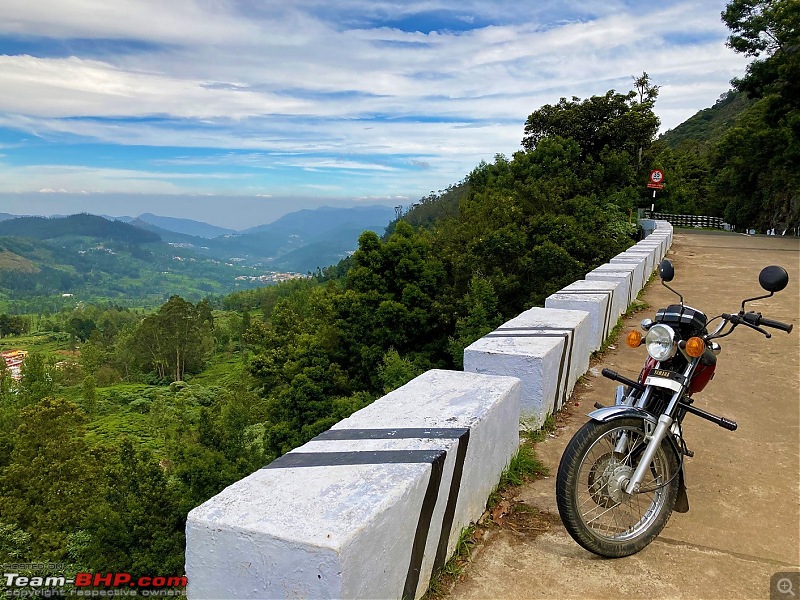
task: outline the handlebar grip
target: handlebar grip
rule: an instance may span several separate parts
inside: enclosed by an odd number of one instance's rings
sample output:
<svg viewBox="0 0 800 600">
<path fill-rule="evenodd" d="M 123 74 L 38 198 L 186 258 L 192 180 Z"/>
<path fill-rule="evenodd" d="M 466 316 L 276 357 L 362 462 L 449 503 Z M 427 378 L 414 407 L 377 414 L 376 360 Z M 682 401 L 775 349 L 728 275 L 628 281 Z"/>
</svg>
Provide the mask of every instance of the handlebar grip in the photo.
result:
<svg viewBox="0 0 800 600">
<path fill-rule="evenodd" d="M 642 384 L 620 375 L 614 371 L 605 367 L 601 372 L 602 376 L 609 379 L 617 381 L 639 391 L 643 391 L 644 387 Z"/>
<path fill-rule="evenodd" d="M 793 329 L 793 324 L 786 324 L 781 322 L 768 319 L 762 317 L 759 324 L 762 326 L 769 327 L 781 330 L 790 333 Z"/>
<path fill-rule="evenodd" d="M 725 418 L 720 416 L 718 424 L 721 427 L 731 431 L 735 431 L 738 427 L 736 422 Z"/>
<path fill-rule="evenodd" d="M 603 368 L 601 372 L 601 374 L 603 377 L 615 380 L 617 379 L 618 375 L 615 371 L 612 370 L 607 368 Z"/>
</svg>

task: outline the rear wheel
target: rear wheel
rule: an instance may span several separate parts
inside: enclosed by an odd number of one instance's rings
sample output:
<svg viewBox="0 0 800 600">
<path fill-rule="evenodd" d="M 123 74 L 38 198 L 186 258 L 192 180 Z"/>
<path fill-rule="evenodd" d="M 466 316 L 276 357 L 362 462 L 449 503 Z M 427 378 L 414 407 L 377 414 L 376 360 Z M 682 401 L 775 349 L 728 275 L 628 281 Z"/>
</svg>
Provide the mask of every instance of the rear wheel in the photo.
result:
<svg viewBox="0 0 800 600">
<path fill-rule="evenodd" d="M 579 430 L 568 444 L 559 466 L 556 491 L 558 509 L 567 531 L 582 546 L 592 552 L 605 557 L 624 557 L 638 552 L 656 538 L 666 524 L 675 504 L 679 485 L 678 459 L 668 440 L 663 440 L 653 458 L 641 484 L 641 491 L 636 494 L 626 494 L 625 487 L 636 468 L 645 447 L 645 432 L 642 419 L 626 418 L 603 423 L 590 421 Z"/>
</svg>

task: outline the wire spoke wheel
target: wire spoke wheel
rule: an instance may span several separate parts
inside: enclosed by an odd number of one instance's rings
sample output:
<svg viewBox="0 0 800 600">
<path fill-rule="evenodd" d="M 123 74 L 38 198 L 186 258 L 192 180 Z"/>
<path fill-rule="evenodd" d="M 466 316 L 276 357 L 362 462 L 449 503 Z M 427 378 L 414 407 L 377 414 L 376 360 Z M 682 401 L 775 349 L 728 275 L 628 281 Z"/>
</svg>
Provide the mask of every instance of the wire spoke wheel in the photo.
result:
<svg viewBox="0 0 800 600">
<path fill-rule="evenodd" d="M 562 519 L 570 535 L 585 548 L 599 555 L 611 557 L 627 556 L 641 550 L 657 536 L 666 524 L 676 500 L 679 482 L 677 477 L 678 461 L 674 451 L 667 440 L 662 441 L 645 473 L 640 493 L 628 494 L 625 489 L 637 466 L 646 446 L 645 433 L 642 420 L 630 418 L 603 423 L 590 421 L 577 432 L 566 448 L 559 467 L 557 482 L 557 502 Z"/>
</svg>

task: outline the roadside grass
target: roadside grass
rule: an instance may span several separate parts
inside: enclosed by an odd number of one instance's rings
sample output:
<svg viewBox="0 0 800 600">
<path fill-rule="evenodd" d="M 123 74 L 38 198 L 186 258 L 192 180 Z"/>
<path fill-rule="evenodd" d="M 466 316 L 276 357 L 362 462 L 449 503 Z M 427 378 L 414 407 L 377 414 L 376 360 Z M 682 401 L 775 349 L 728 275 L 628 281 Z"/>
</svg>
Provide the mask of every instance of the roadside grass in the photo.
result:
<svg viewBox="0 0 800 600">
<path fill-rule="evenodd" d="M 500 476 L 500 481 L 487 500 L 486 510 L 480 520 L 461 530 L 453 555 L 442 568 L 431 576 L 428 589 L 422 600 L 439 600 L 444 597 L 462 575 L 467 564 L 471 561 L 474 550 L 492 528 L 502 527 L 505 517 L 519 513 L 537 513 L 535 509 L 519 501 L 512 500 L 521 485 L 548 475 L 549 469 L 536 458 L 535 443 L 546 438 L 548 434 L 555 430 L 555 419 L 550 414 L 541 429 L 523 434 L 520 446 Z"/>
</svg>

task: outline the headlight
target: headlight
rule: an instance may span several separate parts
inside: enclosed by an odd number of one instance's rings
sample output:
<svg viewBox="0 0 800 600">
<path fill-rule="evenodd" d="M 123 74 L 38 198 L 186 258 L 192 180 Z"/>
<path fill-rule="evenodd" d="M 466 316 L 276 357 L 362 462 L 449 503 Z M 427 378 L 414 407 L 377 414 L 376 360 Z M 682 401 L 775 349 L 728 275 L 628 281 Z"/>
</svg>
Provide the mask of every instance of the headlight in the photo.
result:
<svg viewBox="0 0 800 600">
<path fill-rule="evenodd" d="M 645 339 L 646 348 L 650 356 L 657 361 L 663 361 L 668 359 L 675 355 L 676 351 L 675 336 L 674 331 L 668 326 L 661 324 L 655 324 L 649 330 Z"/>
</svg>

